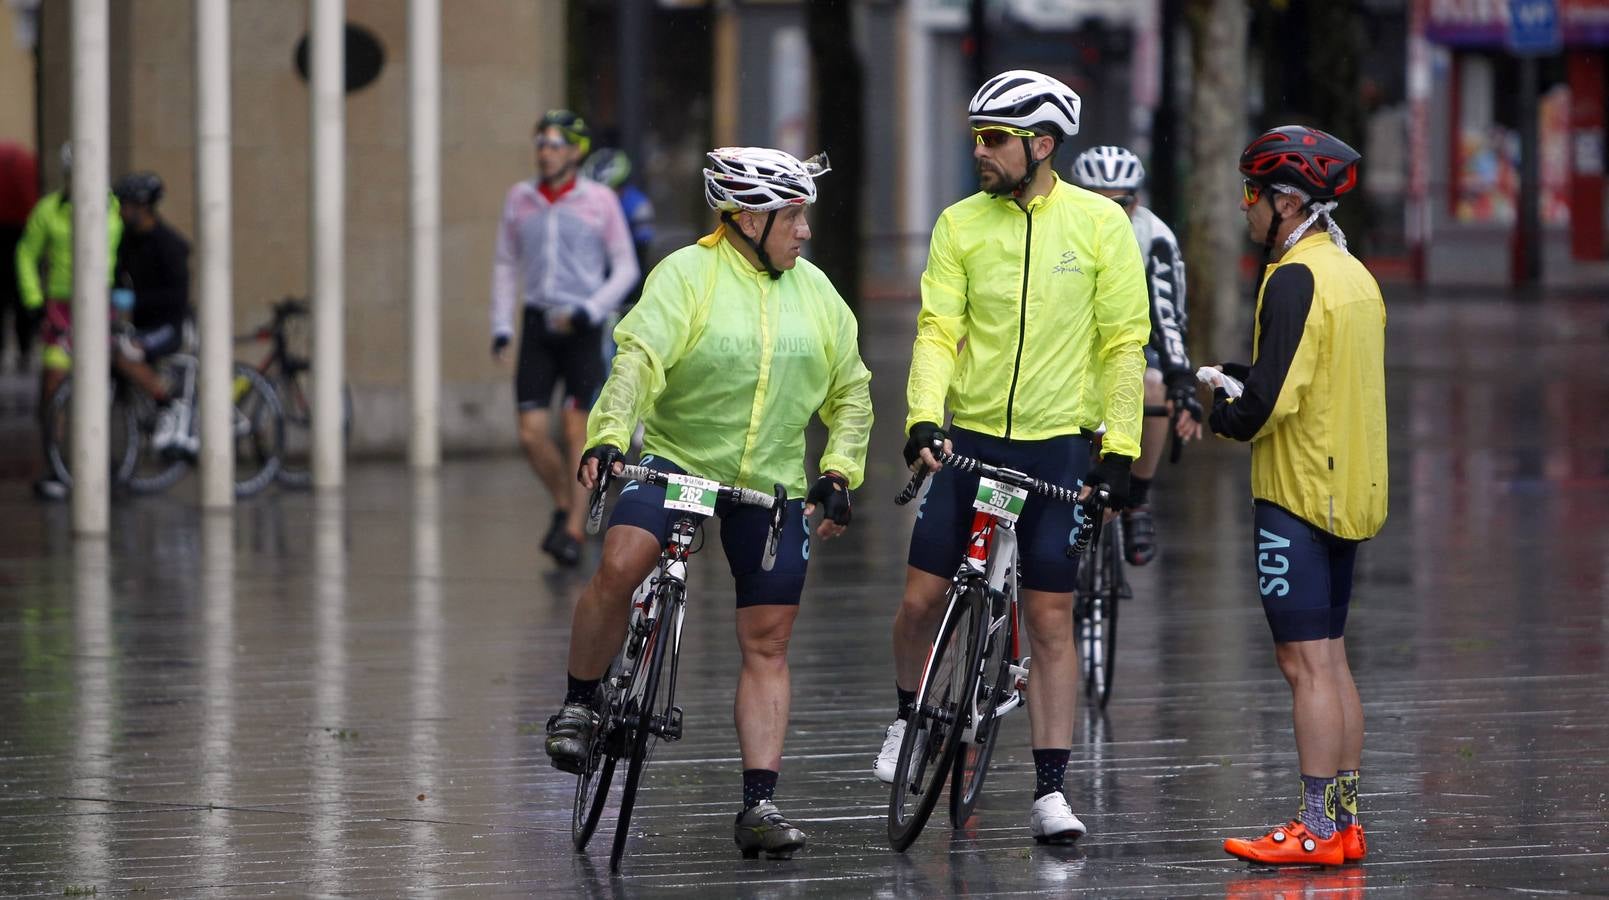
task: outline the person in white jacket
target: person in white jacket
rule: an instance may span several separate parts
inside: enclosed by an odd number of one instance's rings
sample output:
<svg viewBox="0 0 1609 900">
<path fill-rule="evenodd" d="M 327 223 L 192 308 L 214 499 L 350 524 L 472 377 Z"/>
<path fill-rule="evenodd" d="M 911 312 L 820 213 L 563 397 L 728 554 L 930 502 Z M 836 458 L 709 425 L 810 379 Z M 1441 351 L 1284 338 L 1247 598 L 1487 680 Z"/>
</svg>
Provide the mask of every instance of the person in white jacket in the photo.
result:
<svg viewBox="0 0 1609 900">
<path fill-rule="evenodd" d="M 577 175 L 578 164 L 589 150 L 590 136 L 585 120 L 569 110 L 552 110 L 538 120 L 534 132 L 536 178 L 515 183 L 507 194 L 497 236 L 491 295 L 492 355 L 502 362 L 513 339 L 516 298 L 524 305 L 515 383 L 520 441 L 532 468 L 554 498 L 554 513 L 541 548 L 567 567 L 580 562 L 587 494 L 569 477 L 583 447 L 588 413 L 605 379 L 604 335 L 606 322 L 638 280 L 639 272 L 630 232 L 613 190 Z M 563 382 L 563 448 L 550 437 L 550 411 L 556 386 Z"/>
</svg>

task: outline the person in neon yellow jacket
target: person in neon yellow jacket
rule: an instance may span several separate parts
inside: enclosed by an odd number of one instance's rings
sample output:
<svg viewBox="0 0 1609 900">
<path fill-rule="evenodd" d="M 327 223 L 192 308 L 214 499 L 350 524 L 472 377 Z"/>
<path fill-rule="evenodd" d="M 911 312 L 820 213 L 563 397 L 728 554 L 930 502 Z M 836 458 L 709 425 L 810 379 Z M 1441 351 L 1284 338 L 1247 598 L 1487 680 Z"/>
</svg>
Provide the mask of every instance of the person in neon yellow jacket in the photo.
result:
<svg viewBox="0 0 1609 900">
<path fill-rule="evenodd" d="M 50 401 L 71 369 L 71 303 L 73 292 L 73 228 L 71 144 L 64 144 L 61 153 L 64 188 L 41 198 L 30 213 L 15 252 L 18 290 L 24 309 L 36 315 L 43 309 L 39 335 L 43 346 L 38 410 L 43 428 Z M 118 247 L 122 236 L 123 222 L 116 196 L 107 193 L 108 284 L 113 280 Z M 35 493 L 51 500 L 66 496 L 66 487 L 49 476 L 35 483 Z M 45 263 L 45 279 L 41 281 L 40 264 Z"/>
<path fill-rule="evenodd" d="M 1064 486 L 1104 484 L 1115 510 L 1125 501 L 1130 463 L 1138 456 L 1149 310 L 1142 259 L 1128 217 L 1114 201 L 1059 180 L 1052 167 L 1060 143 L 1077 133 L 1081 99 L 1061 81 L 1038 72 L 1014 69 L 985 81 L 968 105 L 980 191 L 946 208 L 933 229 L 907 389 L 906 464 L 936 471 L 912 532 L 904 596 L 893 629 L 897 716 L 887 729 L 872 771 L 885 783 L 895 779 L 899 751 L 948 588 L 968 546 L 979 477 L 941 467 L 936 457 L 947 449 Z M 1075 505 L 1029 497 L 1017 526 L 1024 617 L 1032 640 L 1033 662 L 1028 704 L 1037 783 L 1028 822 L 1031 835 L 1040 842 L 1070 843 L 1086 832 L 1061 789 L 1071 746 L 1078 685 L 1072 613 L 1078 563 L 1064 553 L 1077 524 Z M 1105 423 L 1103 457 L 1092 467 L 1090 434 Z M 946 403 L 954 420 L 943 430 Z"/>
<path fill-rule="evenodd" d="M 644 422 L 643 464 L 767 492 L 781 483 L 793 497 L 772 571 L 761 571 L 770 513 L 752 506 L 720 510 L 722 542 L 735 579 L 742 666 L 736 693 L 736 721 L 744 768 L 742 809 L 735 827 L 735 840 L 744 852 L 785 858 L 804 845 L 805 835 L 785 819 L 771 800 L 778 776 L 790 694 L 786 649 L 797 612 L 809 555 L 808 517 L 820 506 L 824 514 L 815 536 L 834 538 L 850 523 L 850 490 L 860 485 L 872 419 L 868 372 L 858 353 L 856 320 L 825 274 L 798 254 L 810 234 L 806 210 L 816 197 L 815 178 L 829 170 L 823 156 L 803 163 L 785 152 L 761 148 L 725 148 L 712 151 L 704 175 L 706 199 L 722 218 L 717 231 L 664 259 L 647 278 L 641 300 L 613 332 L 619 348 L 610 374 L 591 412 L 579 481 L 591 489 L 603 467 L 617 464 L 639 418 Z M 663 508 L 663 488 L 636 483 L 620 493 L 604 543 L 602 562 L 574 610 L 565 704 L 549 723 L 546 747 L 556 767 L 576 772 L 599 720 L 593 704 L 597 685 L 621 643 L 633 589 L 652 571 L 675 516 Z M 829 430 L 817 477 L 806 494 L 805 425 L 818 414 Z"/>
</svg>

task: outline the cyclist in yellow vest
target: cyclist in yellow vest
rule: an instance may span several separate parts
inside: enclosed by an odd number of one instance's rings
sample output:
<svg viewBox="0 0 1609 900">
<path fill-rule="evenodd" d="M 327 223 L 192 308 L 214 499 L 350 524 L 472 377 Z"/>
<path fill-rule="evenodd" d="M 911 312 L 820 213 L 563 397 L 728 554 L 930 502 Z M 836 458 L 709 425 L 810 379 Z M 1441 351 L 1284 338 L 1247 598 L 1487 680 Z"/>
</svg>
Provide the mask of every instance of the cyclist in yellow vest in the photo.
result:
<svg viewBox="0 0 1609 900">
<path fill-rule="evenodd" d="M 773 802 L 790 702 L 787 650 L 810 555 L 806 517 L 818 506 L 825 512 L 816 537 L 835 538 L 850 522 L 850 489 L 860 485 L 872 419 L 868 372 L 858 352 L 856 319 L 825 275 L 798 253 L 811 232 L 806 213 L 816 197 L 815 179 L 829 170 L 822 156 L 803 162 L 778 150 L 748 147 L 715 149 L 703 174 L 707 202 L 721 214 L 717 231 L 665 258 L 647 278 L 641 299 L 613 331 L 619 350 L 590 418 L 579 481 L 590 490 L 603 466 L 617 465 L 639 419 L 644 422 L 643 464 L 767 492 L 780 482 L 792 499 L 772 571 L 760 567 L 771 514 L 757 507 L 717 508 L 723 546 L 735 581 L 741 665 L 734 712 L 743 764 L 743 804 L 734 827 L 740 849 L 784 858 L 804 846 L 805 834 L 785 819 Z M 663 508 L 664 489 L 636 482 L 621 490 L 605 537 L 602 562 L 574 610 L 564 707 L 549 721 L 546 748 L 556 767 L 575 772 L 600 718 L 593 707 L 596 689 L 625 634 L 632 591 L 653 569 L 677 514 Z M 804 427 L 817 414 L 828 429 L 817 478 L 807 489 Z"/>
<path fill-rule="evenodd" d="M 1362 705 L 1347 660 L 1344 634 L 1358 544 L 1379 532 L 1387 513 L 1387 460 L 1384 367 L 1385 308 L 1377 282 L 1347 250 L 1345 237 L 1331 216 L 1338 197 L 1355 187 L 1359 154 L 1331 134 L 1301 126 L 1284 126 L 1264 133 L 1244 150 L 1239 167 L 1245 179 L 1242 205 L 1252 239 L 1263 244 L 1267 262 L 1257 302 L 1251 366 L 1224 364 L 1219 368 L 1244 383 L 1244 392 L 1234 401 L 1220 388 L 1208 424 L 1217 435 L 1252 443 L 1252 492 L 1255 503 L 1255 576 L 1281 670 L 1291 687 L 1303 800 L 1298 818 L 1255 840 L 1229 839 L 1224 846 L 1230 855 L 1265 864 L 1334 865 L 1361 860 L 1367 851 L 1362 826 L 1357 820 L 1357 784 L 1363 741 Z"/>
<path fill-rule="evenodd" d="M 1064 486 L 1105 484 L 1116 510 L 1125 502 L 1130 462 L 1139 456 L 1149 304 L 1140 251 L 1126 213 L 1110 199 L 1058 179 L 1052 159 L 1061 142 L 1077 133 L 1081 99 L 1062 82 L 1037 72 L 1017 70 L 994 76 L 977 91 L 968 107 L 980 191 L 944 210 L 933 230 L 907 390 L 906 464 L 936 470 L 911 537 L 906 587 L 893 634 L 898 710 L 873 767 L 879 780 L 893 782 L 901 740 L 948 589 L 965 551 L 979 476 L 940 468 L 934 455 L 948 448 Z M 1061 790 L 1071 747 L 1078 683 L 1072 613 L 1077 564 L 1064 553 L 1076 524 L 1074 506 L 1030 497 L 1018 521 L 1023 612 L 1031 639 L 1032 665 L 1028 703 L 1037 780 L 1028 828 L 1037 841 L 1068 843 L 1086 832 Z M 1103 458 L 1091 468 L 1089 434 L 1105 423 Z M 950 430 L 943 430 L 946 402 L 953 418 Z"/>
</svg>

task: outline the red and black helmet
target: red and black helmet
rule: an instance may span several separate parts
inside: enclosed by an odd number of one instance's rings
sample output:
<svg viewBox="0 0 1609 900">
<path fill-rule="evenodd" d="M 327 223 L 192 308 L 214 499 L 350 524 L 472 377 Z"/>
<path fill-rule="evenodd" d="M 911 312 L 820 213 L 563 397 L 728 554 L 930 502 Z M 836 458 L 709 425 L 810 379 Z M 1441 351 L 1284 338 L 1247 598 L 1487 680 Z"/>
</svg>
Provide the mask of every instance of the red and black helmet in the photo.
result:
<svg viewBox="0 0 1609 900">
<path fill-rule="evenodd" d="M 1246 178 L 1265 185 L 1282 184 L 1298 188 L 1314 200 L 1323 201 L 1332 200 L 1352 189 L 1357 182 L 1357 164 L 1362 156 L 1343 141 L 1323 131 L 1305 126 L 1287 125 L 1269 130 L 1251 142 L 1241 154 L 1239 170 Z"/>
</svg>

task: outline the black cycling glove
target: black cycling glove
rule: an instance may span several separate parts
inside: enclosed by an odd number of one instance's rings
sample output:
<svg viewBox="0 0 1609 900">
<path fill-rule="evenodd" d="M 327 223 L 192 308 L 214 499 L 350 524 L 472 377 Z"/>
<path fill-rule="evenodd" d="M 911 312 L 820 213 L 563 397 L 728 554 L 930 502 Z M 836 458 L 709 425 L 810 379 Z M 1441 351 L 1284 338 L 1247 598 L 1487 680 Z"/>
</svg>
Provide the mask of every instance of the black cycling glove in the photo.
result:
<svg viewBox="0 0 1609 900">
<path fill-rule="evenodd" d="M 511 337 L 505 334 L 499 334 L 493 337 L 491 348 L 491 352 L 494 357 L 499 356 L 502 352 L 510 343 Z"/>
<path fill-rule="evenodd" d="M 1121 509 L 1126 505 L 1129 489 L 1131 457 L 1113 454 L 1104 454 L 1083 480 L 1085 485 L 1098 489 L 1103 486 L 1108 494 L 1107 509 Z"/>
<path fill-rule="evenodd" d="M 918 422 L 911 427 L 909 437 L 903 451 L 907 466 L 914 466 L 919 458 L 921 449 L 929 449 L 936 460 L 940 458 L 947 436 L 946 432 L 936 424 L 929 422 Z"/>
<path fill-rule="evenodd" d="M 612 468 L 615 462 L 624 462 L 624 456 L 617 447 L 611 444 L 601 444 L 586 450 L 582 455 L 578 469 L 577 477 L 579 481 L 586 470 L 588 461 L 595 459 L 599 461 L 599 475 L 601 479 L 605 472 L 613 475 Z"/>
<path fill-rule="evenodd" d="M 822 510 L 823 517 L 841 526 L 849 526 L 851 519 L 851 499 L 846 477 L 830 471 L 820 476 L 809 491 L 806 497 L 807 504 L 814 504 Z"/>
<path fill-rule="evenodd" d="M 1192 374 L 1169 380 L 1168 389 L 1168 398 L 1173 404 L 1176 413 L 1184 413 L 1192 416 L 1199 423 L 1205 422 L 1205 415 L 1197 398 L 1196 381 Z"/>
</svg>

